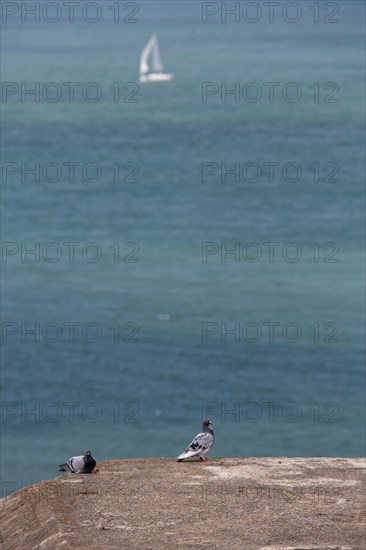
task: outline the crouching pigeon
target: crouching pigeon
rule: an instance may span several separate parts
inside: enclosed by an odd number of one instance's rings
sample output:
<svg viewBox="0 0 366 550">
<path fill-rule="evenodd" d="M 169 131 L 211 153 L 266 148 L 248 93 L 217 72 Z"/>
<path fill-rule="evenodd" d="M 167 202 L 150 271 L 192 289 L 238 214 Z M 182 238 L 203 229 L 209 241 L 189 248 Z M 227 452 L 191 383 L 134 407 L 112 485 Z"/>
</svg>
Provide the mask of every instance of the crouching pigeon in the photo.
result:
<svg viewBox="0 0 366 550">
<path fill-rule="evenodd" d="M 73 473 L 83 474 L 84 473 L 91 473 L 96 465 L 96 461 L 92 455 L 90 450 L 86 450 L 84 456 L 78 456 L 72 457 L 64 464 L 59 465 L 59 471 L 69 471 Z"/>
<path fill-rule="evenodd" d="M 201 461 L 206 461 L 203 455 L 207 453 L 214 444 L 214 432 L 211 427 L 213 423 L 208 418 L 203 421 L 203 431 L 197 434 L 196 436 L 185 451 L 177 457 L 177 461 L 180 462 L 188 458 L 194 457 L 198 457 Z"/>
</svg>

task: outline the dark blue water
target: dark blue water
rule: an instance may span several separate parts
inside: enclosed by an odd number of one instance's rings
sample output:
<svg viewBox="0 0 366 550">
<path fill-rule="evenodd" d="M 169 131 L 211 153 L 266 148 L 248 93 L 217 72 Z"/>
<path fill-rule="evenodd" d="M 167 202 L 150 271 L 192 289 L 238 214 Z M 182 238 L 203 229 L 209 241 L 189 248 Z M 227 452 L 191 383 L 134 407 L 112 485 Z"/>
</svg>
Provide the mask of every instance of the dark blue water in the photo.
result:
<svg viewBox="0 0 366 550">
<path fill-rule="evenodd" d="M 22 99 L 20 90 L 3 102 L 3 195 L 2 476 L 4 493 L 57 474 L 57 464 L 89 447 L 97 459 L 178 455 L 200 427 L 202 416 L 211 416 L 217 433 L 214 456 L 360 456 L 364 454 L 363 424 L 364 184 L 363 152 L 364 80 L 364 3 L 340 1 L 336 24 L 323 22 L 330 10 L 321 2 L 319 24 L 305 1 L 298 23 L 288 23 L 279 15 L 271 24 L 265 15 L 257 22 L 220 23 L 220 13 L 203 23 L 200 3 L 140 2 L 137 24 L 114 24 L 104 2 L 101 20 L 93 24 L 81 20 L 22 24 L 17 17 L 3 25 L 2 81 L 29 85 L 57 82 L 63 91 L 60 101 Z M 157 32 L 166 70 L 176 73 L 172 83 L 138 85 L 139 53 L 153 31 Z M 89 82 L 95 82 L 103 94 L 99 101 L 89 102 L 79 92 Z M 80 82 L 73 104 L 66 97 L 64 82 Z M 119 82 L 122 101 L 114 103 L 114 82 Z M 221 94 L 239 84 L 239 96 Z M 39 175 L 26 172 L 39 164 Z M 274 101 L 268 100 L 271 82 Z M 263 94 L 255 103 L 253 93 Z"/>
</svg>

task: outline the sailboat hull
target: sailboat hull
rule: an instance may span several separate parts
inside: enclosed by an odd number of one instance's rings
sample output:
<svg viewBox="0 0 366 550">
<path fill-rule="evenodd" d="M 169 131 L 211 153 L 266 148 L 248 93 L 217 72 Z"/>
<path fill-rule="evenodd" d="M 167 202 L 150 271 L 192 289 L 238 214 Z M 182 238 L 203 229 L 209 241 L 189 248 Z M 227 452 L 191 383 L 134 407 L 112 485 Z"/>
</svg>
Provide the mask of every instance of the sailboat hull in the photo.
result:
<svg viewBox="0 0 366 550">
<path fill-rule="evenodd" d="M 160 82 L 169 81 L 173 80 L 174 76 L 172 73 L 149 73 L 147 74 L 141 74 L 140 77 L 139 81 L 142 83 L 149 82 Z"/>
</svg>

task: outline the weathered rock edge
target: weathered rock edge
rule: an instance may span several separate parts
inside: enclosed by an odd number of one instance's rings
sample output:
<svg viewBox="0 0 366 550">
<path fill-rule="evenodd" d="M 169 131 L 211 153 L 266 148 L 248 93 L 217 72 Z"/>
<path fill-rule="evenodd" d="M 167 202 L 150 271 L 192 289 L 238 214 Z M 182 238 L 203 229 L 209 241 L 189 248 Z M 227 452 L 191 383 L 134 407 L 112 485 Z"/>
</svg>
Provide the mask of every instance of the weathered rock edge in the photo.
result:
<svg viewBox="0 0 366 550">
<path fill-rule="evenodd" d="M 68 474 L 24 488 L 0 501 L 1 550 L 69 549 L 86 550 L 178 550 L 182 549 L 257 550 L 350 550 L 365 550 L 365 460 L 340 458 L 253 458 L 211 459 L 208 463 L 190 462 L 177 463 L 174 459 L 137 459 L 100 462 L 96 473 L 85 475 Z"/>
</svg>

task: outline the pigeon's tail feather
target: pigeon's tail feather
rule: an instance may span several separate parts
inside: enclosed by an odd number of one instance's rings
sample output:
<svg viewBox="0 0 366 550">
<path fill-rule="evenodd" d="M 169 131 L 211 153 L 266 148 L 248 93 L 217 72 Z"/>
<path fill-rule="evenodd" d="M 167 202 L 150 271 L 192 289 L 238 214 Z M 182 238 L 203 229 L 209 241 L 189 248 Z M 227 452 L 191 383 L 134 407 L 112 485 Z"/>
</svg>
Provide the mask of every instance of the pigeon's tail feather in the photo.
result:
<svg viewBox="0 0 366 550">
<path fill-rule="evenodd" d="M 187 450 L 179 455 L 177 458 L 177 462 L 178 460 L 179 462 L 187 458 L 193 457 L 197 455 L 199 453 L 196 451 L 192 451 L 188 449 L 189 450 Z"/>
<path fill-rule="evenodd" d="M 59 465 L 59 471 L 69 471 L 69 467 L 67 463 Z"/>
</svg>

